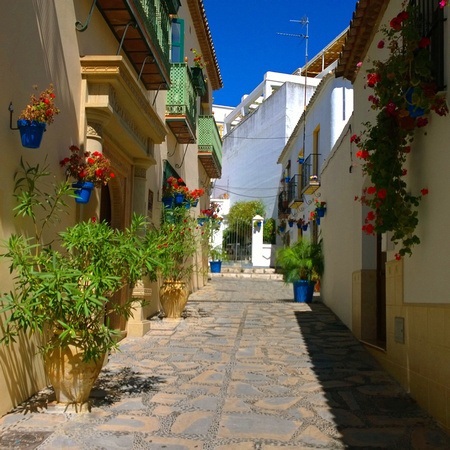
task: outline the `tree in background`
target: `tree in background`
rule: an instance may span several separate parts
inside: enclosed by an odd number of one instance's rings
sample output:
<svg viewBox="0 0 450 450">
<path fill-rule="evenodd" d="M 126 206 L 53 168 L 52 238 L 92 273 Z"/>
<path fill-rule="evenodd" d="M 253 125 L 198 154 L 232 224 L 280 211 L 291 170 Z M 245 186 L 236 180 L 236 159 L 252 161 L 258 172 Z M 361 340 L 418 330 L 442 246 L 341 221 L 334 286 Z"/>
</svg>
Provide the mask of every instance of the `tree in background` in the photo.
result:
<svg viewBox="0 0 450 450">
<path fill-rule="evenodd" d="M 240 249 L 247 248 L 251 242 L 252 234 L 252 220 L 254 216 L 259 215 L 265 218 L 266 212 L 264 203 L 260 200 L 254 200 L 250 201 L 243 201 L 235 203 L 231 207 L 227 217 L 227 228 L 224 232 L 224 243 L 226 248 L 228 243 L 239 244 Z M 264 224 L 263 237 L 264 243 L 273 243 L 275 235 L 275 224 L 273 219 L 269 219 Z"/>
</svg>

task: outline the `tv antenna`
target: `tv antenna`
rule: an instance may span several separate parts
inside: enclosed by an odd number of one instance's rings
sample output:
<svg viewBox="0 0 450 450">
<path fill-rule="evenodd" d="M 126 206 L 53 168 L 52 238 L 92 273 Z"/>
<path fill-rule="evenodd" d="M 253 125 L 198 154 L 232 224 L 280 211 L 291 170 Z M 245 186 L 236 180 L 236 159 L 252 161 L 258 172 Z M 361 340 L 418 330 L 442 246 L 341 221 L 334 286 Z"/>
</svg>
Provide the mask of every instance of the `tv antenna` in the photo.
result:
<svg viewBox="0 0 450 450">
<path fill-rule="evenodd" d="M 285 36 L 292 37 L 301 38 L 305 40 L 305 67 L 304 76 L 305 82 L 304 87 L 305 85 L 304 96 L 304 116 L 303 139 L 303 152 L 305 152 L 305 147 L 306 125 L 306 118 L 307 96 L 307 88 L 308 66 L 308 51 L 309 29 L 309 22 L 308 17 L 304 16 L 304 17 L 298 20 L 290 20 L 290 22 L 299 23 L 304 27 L 306 27 L 306 34 L 301 34 L 285 33 L 277 32 L 277 34 Z M 301 68 L 300 70 L 300 76 L 302 73 Z"/>
</svg>

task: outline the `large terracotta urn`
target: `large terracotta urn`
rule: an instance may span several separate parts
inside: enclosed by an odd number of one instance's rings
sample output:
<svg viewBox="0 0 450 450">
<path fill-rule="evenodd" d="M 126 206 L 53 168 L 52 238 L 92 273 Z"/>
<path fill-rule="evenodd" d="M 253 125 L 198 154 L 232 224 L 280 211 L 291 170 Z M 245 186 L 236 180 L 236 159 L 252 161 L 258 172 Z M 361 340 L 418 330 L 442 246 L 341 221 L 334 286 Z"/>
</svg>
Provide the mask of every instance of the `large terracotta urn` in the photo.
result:
<svg viewBox="0 0 450 450">
<path fill-rule="evenodd" d="M 59 347 L 48 353 L 45 357 L 45 368 L 49 379 L 55 391 L 57 403 L 74 404 L 77 409 L 83 410 L 88 401 L 90 394 L 92 388 L 99 375 L 103 365 L 105 355 L 95 360 L 91 360 L 87 362 L 83 361 L 83 351 L 78 347 L 74 345 L 69 345 L 65 347 Z"/>
<path fill-rule="evenodd" d="M 160 300 L 162 308 L 165 314 L 166 318 L 180 318 L 183 311 L 187 303 L 189 293 L 185 282 L 165 280 L 160 289 Z"/>
</svg>

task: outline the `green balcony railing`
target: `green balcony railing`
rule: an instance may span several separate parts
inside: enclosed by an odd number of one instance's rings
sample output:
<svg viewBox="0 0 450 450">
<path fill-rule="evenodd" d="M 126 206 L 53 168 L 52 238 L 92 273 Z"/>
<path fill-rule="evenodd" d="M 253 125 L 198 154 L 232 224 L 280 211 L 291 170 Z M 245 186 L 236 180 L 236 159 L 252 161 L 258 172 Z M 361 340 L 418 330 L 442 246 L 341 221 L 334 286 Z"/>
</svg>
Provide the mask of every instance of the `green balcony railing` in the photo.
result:
<svg viewBox="0 0 450 450">
<path fill-rule="evenodd" d="M 206 116 L 199 116 L 198 121 L 198 141 L 199 157 L 209 176 L 213 178 L 220 178 L 222 166 L 222 142 L 220 136 L 214 117 L 204 115 Z"/>
<path fill-rule="evenodd" d="M 196 121 L 197 109 L 196 94 L 193 85 L 191 72 L 186 63 L 175 63 L 171 65 L 170 75 L 171 81 L 171 86 L 167 93 L 166 110 L 166 121 L 174 133 L 177 137 L 178 142 L 195 142 L 196 128 Z M 186 141 L 187 139 L 186 132 L 189 132 L 190 140 Z"/>
<path fill-rule="evenodd" d="M 170 50 L 169 39 L 171 27 L 169 13 L 166 2 L 159 0 L 132 0 L 140 12 L 141 10 L 143 21 L 146 26 L 147 31 L 151 37 L 153 41 L 157 46 L 160 53 L 161 60 L 165 67 L 168 73 L 170 69 Z"/>
</svg>

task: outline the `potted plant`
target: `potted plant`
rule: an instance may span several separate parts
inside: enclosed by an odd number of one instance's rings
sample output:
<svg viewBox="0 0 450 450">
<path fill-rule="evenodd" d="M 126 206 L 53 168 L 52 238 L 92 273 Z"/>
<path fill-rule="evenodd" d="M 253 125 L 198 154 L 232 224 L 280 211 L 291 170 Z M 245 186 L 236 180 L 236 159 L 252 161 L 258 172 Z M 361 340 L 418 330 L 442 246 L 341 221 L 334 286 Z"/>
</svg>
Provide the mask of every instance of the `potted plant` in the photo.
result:
<svg viewBox="0 0 450 450">
<path fill-rule="evenodd" d="M 304 231 L 306 231 L 308 227 L 308 223 L 305 219 L 301 218 L 297 220 L 297 228 L 301 228 Z"/>
<path fill-rule="evenodd" d="M 28 148 L 39 148 L 41 143 L 43 134 L 46 129 L 47 124 L 49 125 L 54 122 L 54 118 L 60 111 L 55 104 L 55 97 L 53 85 L 51 83 L 48 88 L 40 93 L 38 97 L 34 94 L 31 95 L 30 102 L 20 114 L 17 123 L 21 136 L 22 146 Z M 35 90 L 37 90 L 37 86 L 34 86 Z"/>
<path fill-rule="evenodd" d="M 194 189 L 187 192 L 185 198 L 185 204 L 186 208 L 195 207 L 197 206 L 200 197 L 204 195 L 204 193 L 205 193 L 203 189 Z"/>
<path fill-rule="evenodd" d="M 285 219 L 281 219 L 280 222 L 278 229 L 279 233 L 284 233 L 286 229 L 286 221 Z"/>
<path fill-rule="evenodd" d="M 287 246 L 280 249 L 277 254 L 276 262 L 277 266 L 281 268 L 283 275 L 283 280 L 287 283 L 293 283 L 294 295 L 294 301 L 308 303 L 312 302 L 314 287 L 318 279 L 323 273 L 324 267 L 322 249 L 321 243 L 314 243 L 301 238 L 291 246 Z"/>
<path fill-rule="evenodd" d="M 15 196 L 17 200 L 16 215 L 28 218 L 32 221 L 35 233 L 32 237 L 24 234 L 12 234 L 5 244 L 5 251 L 1 256 L 9 260 L 11 272 L 15 273 L 13 289 L 0 297 L 1 312 L 7 315 L 1 342 L 8 344 L 22 333 L 33 332 L 39 335 L 45 368 L 50 381 L 54 388 L 58 402 L 75 404 L 76 408 L 81 407 L 87 402 L 90 390 L 100 371 L 106 354 L 116 348 L 120 332 L 110 327 L 108 318 L 114 313 L 127 318 L 131 315 L 135 299 L 130 298 L 123 304 L 110 301 L 113 295 L 147 275 L 155 279 L 158 262 L 159 244 L 156 234 L 148 228 L 144 217 L 134 216 L 130 228 L 123 231 L 113 229 L 107 224 L 98 222 L 94 219 L 76 224 L 58 233 L 57 238 L 48 243 L 44 239 L 46 228 L 58 221 L 58 214 L 66 205 L 63 199 L 72 191 L 69 183 L 54 184 L 51 192 L 45 187 L 45 180 L 50 174 L 46 167 L 30 166 L 21 162 L 21 171 L 16 175 Z"/>
<path fill-rule="evenodd" d="M 79 147 L 73 145 L 69 147 L 71 154 L 67 157 L 60 161 L 60 166 L 65 169 L 66 176 L 71 177 L 77 180 L 72 186 L 74 190 L 76 203 L 88 203 L 92 191 L 94 187 L 99 187 L 108 183 L 115 176 L 111 169 L 111 165 L 109 159 L 105 157 L 102 153 L 98 152 L 81 151 Z"/>
<path fill-rule="evenodd" d="M 326 210 L 326 202 L 316 200 L 315 205 L 315 209 L 317 213 L 317 217 L 321 218 L 324 217 Z"/>
<path fill-rule="evenodd" d="M 209 265 L 210 263 L 210 269 L 211 273 L 220 273 L 221 271 L 222 262 L 224 258 L 224 253 L 222 249 L 222 246 L 215 246 L 210 248 L 209 253 L 210 260 Z"/>
<path fill-rule="evenodd" d="M 193 258 L 198 248 L 198 240 L 199 232 L 195 219 L 189 215 L 189 211 L 185 208 L 176 208 L 164 211 L 161 225 L 159 231 L 160 236 L 161 264 L 159 267 L 159 274 L 162 279 L 162 284 L 160 290 L 160 300 L 162 308 L 167 318 L 180 318 L 188 299 L 189 292 L 187 284 L 194 270 L 194 262 Z"/>
</svg>

